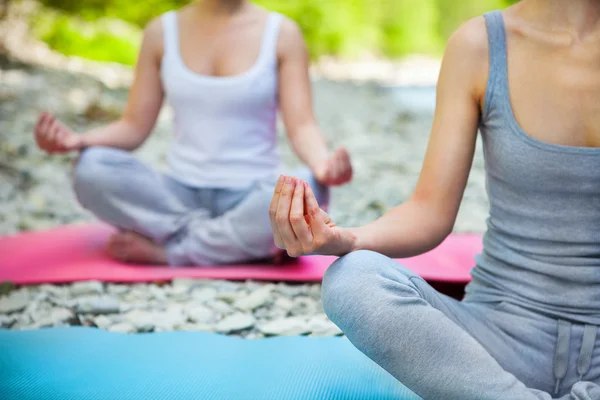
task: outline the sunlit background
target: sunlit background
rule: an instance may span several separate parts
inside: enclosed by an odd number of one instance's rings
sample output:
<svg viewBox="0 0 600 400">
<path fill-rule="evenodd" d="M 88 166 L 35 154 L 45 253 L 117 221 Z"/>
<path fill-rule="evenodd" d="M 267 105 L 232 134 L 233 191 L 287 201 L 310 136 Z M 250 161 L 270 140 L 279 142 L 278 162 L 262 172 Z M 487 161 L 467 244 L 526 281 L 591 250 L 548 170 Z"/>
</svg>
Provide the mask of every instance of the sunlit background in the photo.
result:
<svg viewBox="0 0 600 400">
<path fill-rule="evenodd" d="M 269 9 L 283 13 L 299 23 L 303 31 L 313 58 L 325 55 L 348 57 L 359 57 L 367 54 L 388 57 L 398 57 L 413 53 L 440 54 L 447 38 L 461 23 L 488 10 L 505 7 L 516 0 L 300 0 L 259 0 L 255 2 Z M 76 55 L 93 59 L 131 64 L 135 62 L 141 30 L 148 21 L 166 11 L 189 4 L 188 0 L 151 0 L 143 1 L 121 0 L 40 0 L 41 7 L 32 22 L 35 34 L 54 49 L 65 54 Z"/>
</svg>

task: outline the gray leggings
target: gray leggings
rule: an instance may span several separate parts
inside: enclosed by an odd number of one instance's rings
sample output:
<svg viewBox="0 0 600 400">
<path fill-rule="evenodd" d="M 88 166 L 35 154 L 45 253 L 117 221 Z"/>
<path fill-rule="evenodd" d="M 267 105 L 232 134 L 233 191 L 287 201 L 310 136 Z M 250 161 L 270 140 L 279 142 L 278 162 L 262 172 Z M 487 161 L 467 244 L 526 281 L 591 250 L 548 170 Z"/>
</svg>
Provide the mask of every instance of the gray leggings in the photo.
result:
<svg viewBox="0 0 600 400">
<path fill-rule="evenodd" d="M 600 341 L 596 340 L 595 327 L 570 324 L 537 314 L 511 303 L 488 304 L 458 301 L 437 292 L 423 280 L 391 259 L 375 252 L 357 251 L 339 259 L 328 270 L 323 282 L 323 304 L 328 317 L 339 326 L 355 346 L 425 400 L 506 400 L 551 399 L 553 395 L 561 399 L 600 400 Z"/>
<path fill-rule="evenodd" d="M 268 215 L 268 208 L 276 181 L 253 182 L 246 188 L 239 189 L 217 188 L 195 188 L 187 186 L 170 177 L 157 172 L 135 159 L 131 153 L 114 148 L 94 147 L 83 151 L 74 170 L 74 190 L 81 204 L 101 220 L 123 230 L 131 230 L 165 245 L 170 265 L 209 265 L 233 263 L 264 258 L 273 254 L 274 246 Z M 318 200 L 324 204 L 328 202 L 328 189 L 316 183 L 307 171 L 299 171 L 294 175 L 309 181 L 314 187 Z"/>
</svg>

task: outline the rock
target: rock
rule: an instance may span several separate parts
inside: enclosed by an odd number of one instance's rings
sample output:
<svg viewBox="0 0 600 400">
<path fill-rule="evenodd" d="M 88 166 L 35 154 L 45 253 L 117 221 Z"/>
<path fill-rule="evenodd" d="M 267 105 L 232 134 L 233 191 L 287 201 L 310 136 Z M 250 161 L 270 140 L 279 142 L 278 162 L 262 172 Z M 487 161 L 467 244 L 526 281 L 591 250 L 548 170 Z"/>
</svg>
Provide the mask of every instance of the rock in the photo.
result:
<svg viewBox="0 0 600 400">
<path fill-rule="evenodd" d="M 155 331 L 171 331 L 178 325 L 186 323 L 188 318 L 183 311 L 183 307 L 178 304 L 170 304 L 164 312 L 152 313 L 153 320 L 152 321 L 155 326 Z"/>
<path fill-rule="evenodd" d="M 199 324 L 186 323 L 179 325 L 175 326 L 175 329 L 181 331 L 195 331 L 214 332 L 216 328 L 212 325 L 204 324 Z"/>
<path fill-rule="evenodd" d="M 16 323 L 18 319 L 17 316 L 13 315 L 9 316 L 7 315 L 0 315 L 0 329 L 6 329 L 10 328 Z"/>
<path fill-rule="evenodd" d="M 225 302 L 218 300 L 205 304 L 208 306 L 219 313 L 223 314 L 227 314 L 233 312 L 233 308 Z"/>
<path fill-rule="evenodd" d="M 226 280 L 215 280 L 217 281 L 212 281 L 212 286 L 218 290 L 220 292 L 234 292 L 240 290 L 243 284 L 238 283 Z"/>
<path fill-rule="evenodd" d="M 107 287 L 107 293 L 110 294 L 120 296 L 124 295 L 130 291 L 130 287 L 128 285 L 122 284 L 108 284 Z"/>
<path fill-rule="evenodd" d="M 119 313 L 120 309 L 119 301 L 115 298 L 110 296 L 103 296 L 101 297 L 86 297 L 79 300 L 77 304 L 76 309 L 77 313 L 85 313 L 97 315 L 102 314 L 110 314 Z"/>
<path fill-rule="evenodd" d="M 294 302 L 291 300 L 285 297 L 278 297 L 274 304 L 275 307 L 287 313 L 287 312 L 291 311 L 294 306 Z"/>
<path fill-rule="evenodd" d="M 344 334 L 336 325 L 325 317 L 325 318 L 319 316 L 311 318 L 308 323 L 311 332 L 311 336 L 336 336 Z"/>
<path fill-rule="evenodd" d="M 14 329 L 22 329 L 28 327 L 33 326 L 33 320 L 29 314 L 22 314 L 19 316 L 17 316 L 17 320 L 15 324 L 10 328 Z"/>
<path fill-rule="evenodd" d="M 122 299 L 128 302 L 134 303 L 139 302 L 146 303 L 152 297 L 151 290 L 147 285 L 141 284 L 137 284 L 132 287 L 129 292 L 122 296 Z"/>
<path fill-rule="evenodd" d="M 185 285 L 174 285 L 167 287 L 168 288 L 164 291 L 169 295 L 175 297 L 183 298 L 187 296 L 191 290 L 191 288 Z"/>
<path fill-rule="evenodd" d="M 216 331 L 222 333 L 227 333 L 238 332 L 243 330 L 248 329 L 253 327 L 256 321 L 254 317 L 250 315 L 240 313 L 236 313 L 225 318 L 219 322 L 216 326 Z"/>
<path fill-rule="evenodd" d="M 135 333 L 135 327 L 131 324 L 126 322 L 122 322 L 113 325 L 109 327 L 108 328 L 109 331 L 114 332 L 127 334 L 131 333 Z"/>
<path fill-rule="evenodd" d="M 314 299 L 316 300 L 320 300 L 321 298 L 321 286 L 316 284 L 317 285 L 312 285 L 309 290 L 309 296 Z"/>
<path fill-rule="evenodd" d="M 265 335 L 259 332 L 252 332 L 245 336 L 246 339 L 260 339 L 265 337 Z"/>
<path fill-rule="evenodd" d="M 202 285 L 202 281 L 196 279 L 178 278 L 173 279 L 171 285 L 173 289 L 177 288 L 177 292 L 189 293 L 195 288 Z"/>
<path fill-rule="evenodd" d="M 217 290 L 215 288 L 209 287 L 205 287 L 203 288 L 197 288 L 193 290 L 191 294 L 192 298 L 198 302 L 203 303 L 214 300 L 215 299 L 217 294 Z"/>
<path fill-rule="evenodd" d="M 149 332 L 154 330 L 156 326 L 155 322 L 159 319 L 156 314 L 147 311 L 139 310 L 134 310 L 123 315 L 123 322 L 128 323 L 134 326 L 135 330 L 139 332 Z"/>
<path fill-rule="evenodd" d="M 284 318 L 278 319 L 262 324 L 258 327 L 259 331 L 268 336 L 295 336 L 310 333 L 310 328 L 304 318 L 291 317 L 289 318 Z"/>
<path fill-rule="evenodd" d="M 94 318 L 93 317 L 93 321 L 96 326 L 101 329 L 106 329 L 110 326 L 114 324 L 114 321 L 104 315 L 100 315 Z"/>
<path fill-rule="evenodd" d="M 0 314 L 7 314 L 24 310 L 28 304 L 30 297 L 29 293 L 24 289 L 21 289 L 10 292 L 7 296 L 0 297 Z"/>
<path fill-rule="evenodd" d="M 208 323 L 214 320 L 214 316 L 215 312 L 209 308 L 201 305 L 198 305 L 193 307 L 189 308 L 185 311 L 188 316 L 188 318 L 191 322 L 200 323 Z"/>
<path fill-rule="evenodd" d="M 217 293 L 216 298 L 218 300 L 220 300 L 228 304 L 232 304 L 238 299 L 244 295 L 243 293 L 239 292 L 235 292 L 231 291 L 233 292 L 221 292 Z"/>
<path fill-rule="evenodd" d="M 164 289 L 155 285 L 151 285 L 148 287 L 148 291 L 152 296 L 155 299 L 162 302 L 167 300 L 167 295 Z"/>
<path fill-rule="evenodd" d="M 40 328 L 61 325 L 69 321 L 73 317 L 73 313 L 69 310 L 64 308 L 55 308 L 49 311 L 51 312 L 45 314 L 39 319 L 34 321 L 34 325 Z"/>
<path fill-rule="evenodd" d="M 319 307 L 317 301 L 309 297 L 304 296 L 300 296 L 293 299 L 294 307 L 290 310 L 291 314 L 296 316 L 303 315 L 309 315 L 317 313 Z"/>
<path fill-rule="evenodd" d="M 104 288 L 102 282 L 96 281 L 86 281 L 84 282 L 77 282 L 71 285 L 70 290 L 71 295 L 74 296 L 96 295 L 104 293 Z"/>
<path fill-rule="evenodd" d="M 245 311 L 251 311 L 260 307 L 266 304 L 272 300 L 272 286 L 268 285 L 255 290 L 248 295 L 238 298 L 234 303 L 234 307 L 240 310 Z"/>
<path fill-rule="evenodd" d="M 51 297 L 59 298 L 63 298 L 68 296 L 68 292 L 66 288 L 62 286 L 52 285 L 48 284 L 44 284 L 37 287 L 37 288 L 40 292 L 48 295 Z"/>
</svg>

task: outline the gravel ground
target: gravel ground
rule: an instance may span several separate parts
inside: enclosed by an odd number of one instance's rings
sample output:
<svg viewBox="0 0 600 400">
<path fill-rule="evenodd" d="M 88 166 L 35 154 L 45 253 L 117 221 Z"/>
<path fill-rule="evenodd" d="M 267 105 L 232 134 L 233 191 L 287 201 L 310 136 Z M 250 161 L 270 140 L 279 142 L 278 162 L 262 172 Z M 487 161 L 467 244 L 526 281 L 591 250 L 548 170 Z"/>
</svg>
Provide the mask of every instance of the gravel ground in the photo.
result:
<svg viewBox="0 0 600 400">
<path fill-rule="evenodd" d="M 14 289 L 8 283 L 0 287 L 8 295 L 0 296 L 0 328 L 25 329 L 65 325 L 86 325 L 126 333 L 171 330 L 204 330 L 253 338 L 278 335 L 337 335 L 341 332 L 327 319 L 322 310 L 319 285 L 296 285 L 244 282 L 175 280 L 172 284 L 149 284 L 117 285 L 87 282 L 70 285 L 42 285 Z M 114 82 L 127 82 L 130 72 L 118 67 L 103 65 L 95 69 L 73 68 L 73 61 L 57 69 L 57 62 L 46 63 L 52 67 L 0 57 L 0 234 L 10 234 L 25 230 L 39 229 L 93 219 L 77 205 L 70 188 L 70 167 L 73 156 L 48 156 L 36 149 L 31 130 L 40 111 L 50 110 L 76 130 L 84 130 L 118 117 L 126 99 L 127 88 Z M 336 72 L 330 65 L 325 78 L 316 76 L 313 83 L 316 111 L 320 124 L 332 147 L 344 144 L 353 156 L 356 177 L 351 184 L 334 189 L 331 210 L 332 217 L 340 226 L 354 226 L 371 221 L 409 197 L 418 177 L 431 125 L 435 92 L 425 79 L 396 71 L 397 81 L 405 84 L 412 79 L 420 86 L 395 86 L 383 78 L 377 82 L 332 80 Z M 455 228 L 456 232 L 483 232 L 488 207 L 484 186 L 483 163 L 479 146 Z M 171 136 L 170 111 L 165 107 L 153 135 L 137 153 L 141 160 L 164 167 L 164 150 Z M 298 163 L 288 146 L 280 125 L 281 150 L 287 164 L 293 166 Z"/>
</svg>

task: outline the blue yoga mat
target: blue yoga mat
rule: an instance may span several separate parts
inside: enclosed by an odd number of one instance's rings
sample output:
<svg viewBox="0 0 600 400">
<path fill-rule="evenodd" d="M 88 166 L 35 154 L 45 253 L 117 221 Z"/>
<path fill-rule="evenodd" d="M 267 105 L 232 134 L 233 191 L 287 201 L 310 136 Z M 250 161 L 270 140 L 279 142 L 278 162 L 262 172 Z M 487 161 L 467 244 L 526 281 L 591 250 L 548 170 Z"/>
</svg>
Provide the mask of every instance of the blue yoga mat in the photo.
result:
<svg viewBox="0 0 600 400">
<path fill-rule="evenodd" d="M 132 335 L 113 333 L 91 328 L 70 327 L 23 331 L 0 330 L 0 399 L 7 400 L 71 400 L 118 400 L 122 399 L 165 400 L 173 399 L 216 400 L 332 400 L 369 399 L 419 400 L 417 396 L 357 350 L 344 338 L 326 338 L 292 337 L 249 340 L 200 332 L 168 332 Z"/>
</svg>

